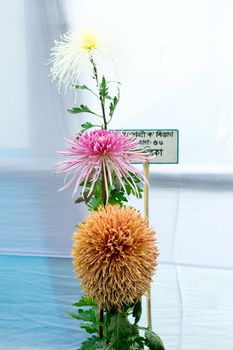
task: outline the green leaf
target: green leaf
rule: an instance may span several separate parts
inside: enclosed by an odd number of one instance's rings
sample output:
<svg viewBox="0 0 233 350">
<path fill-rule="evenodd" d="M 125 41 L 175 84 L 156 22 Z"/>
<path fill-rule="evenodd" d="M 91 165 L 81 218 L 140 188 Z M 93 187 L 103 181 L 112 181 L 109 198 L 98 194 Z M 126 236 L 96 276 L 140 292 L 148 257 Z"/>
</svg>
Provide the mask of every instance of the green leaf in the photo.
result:
<svg viewBox="0 0 233 350">
<path fill-rule="evenodd" d="M 101 204 L 103 204 L 102 197 L 102 185 L 101 180 L 97 180 L 94 186 L 93 190 L 91 194 L 91 198 L 88 197 L 89 201 L 86 201 L 87 206 L 89 211 L 96 211 Z M 88 182 L 86 186 L 88 188 L 90 188 L 92 186 L 92 182 Z M 82 187 L 82 184 L 81 185 Z"/>
<path fill-rule="evenodd" d="M 118 312 L 111 315 L 111 320 L 109 328 L 109 332 L 111 339 L 111 345 L 114 350 L 128 350 L 129 348 L 129 340 L 131 328 L 130 330 L 130 324 L 125 314 L 120 312 Z"/>
<path fill-rule="evenodd" d="M 120 190 L 116 188 L 114 188 L 110 191 L 109 200 L 109 204 L 115 205 L 114 204 L 124 205 L 125 202 L 128 202 L 128 200 L 125 196 L 125 194 L 123 190 Z"/>
<path fill-rule="evenodd" d="M 100 97 L 95 93 L 95 92 L 85 85 L 74 85 L 74 88 L 82 90 L 87 90 L 93 94 L 98 98 Z"/>
<path fill-rule="evenodd" d="M 135 322 L 133 323 L 137 324 L 139 321 L 141 317 L 142 311 L 142 304 L 141 300 L 142 299 L 138 300 L 136 304 L 134 305 L 133 312 L 133 317 L 135 318 Z"/>
<path fill-rule="evenodd" d="M 89 90 L 89 88 L 85 85 L 74 85 L 73 84 L 74 88 L 79 89 L 85 89 Z"/>
<path fill-rule="evenodd" d="M 100 350 L 107 349 L 107 348 L 106 344 L 104 340 L 100 340 L 99 337 L 95 336 L 90 338 L 89 338 L 82 343 L 80 348 L 78 349 L 81 350 Z"/>
<path fill-rule="evenodd" d="M 74 303 L 73 306 L 78 306 L 76 307 L 85 306 L 96 306 L 96 303 L 91 297 L 87 296 L 82 296 L 79 300 L 79 301 Z"/>
<path fill-rule="evenodd" d="M 79 89 L 83 89 L 90 90 L 86 85 L 74 85 L 73 84 L 74 88 Z"/>
<path fill-rule="evenodd" d="M 88 296 L 82 296 L 79 301 L 73 304 L 73 306 L 79 307 L 83 307 L 86 309 L 80 308 L 77 309 L 76 313 L 70 312 L 67 313 L 72 317 L 76 319 L 85 322 L 80 324 L 81 328 L 86 330 L 89 334 L 98 333 L 99 323 L 99 321 L 96 312 L 96 304 L 93 299 Z"/>
<path fill-rule="evenodd" d="M 86 130 L 91 128 L 95 126 L 94 124 L 93 126 L 93 124 L 89 122 L 84 122 L 86 123 L 81 124 L 81 127 Z"/>
<path fill-rule="evenodd" d="M 120 98 L 120 90 L 121 89 L 117 88 L 118 90 L 118 95 L 113 97 L 112 101 L 109 106 L 109 111 L 110 119 L 111 121 L 114 112 L 116 108 Z"/>
<path fill-rule="evenodd" d="M 68 113 L 69 112 L 73 114 L 86 113 L 88 113 L 99 116 L 100 118 L 101 116 L 97 114 L 91 110 L 90 110 L 88 106 L 84 105 L 81 104 L 79 107 L 73 107 L 72 109 L 68 109 Z"/>
<path fill-rule="evenodd" d="M 134 324 L 132 325 L 131 326 L 130 343 L 132 349 L 137 350 L 144 350 L 144 341 L 145 339 L 139 335 L 139 330 L 138 325 Z"/>
<path fill-rule="evenodd" d="M 87 330 L 85 331 L 91 334 L 99 332 L 98 331 L 99 324 L 96 313 L 95 308 L 96 307 L 92 307 L 92 308 L 87 310 L 79 309 L 78 308 L 77 313 L 68 312 L 69 315 L 74 318 L 78 320 L 80 320 L 85 322 L 87 323 L 81 323 L 80 326 L 81 328 Z"/>
<path fill-rule="evenodd" d="M 139 186 L 136 183 L 137 191 L 138 189 L 138 194 L 134 191 L 132 187 L 127 183 L 125 183 L 125 188 L 128 196 L 132 194 L 136 196 L 136 198 L 142 198 L 143 189 Z M 130 178 L 128 178 L 129 182 L 131 182 L 132 183 Z"/>
<path fill-rule="evenodd" d="M 145 332 L 145 345 L 146 345 L 152 350 L 165 350 L 165 348 L 162 341 L 158 335 L 156 333 L 149 329 L 148 328 Z"/>
<path fill-rule="evenodd" d="M 95 194 L 96 195 L 93 195 L 91 199 L 87 205 L 89 210 L 92 211 L 96 211 L 101 204 L 103 204 L 102 198 L 101 195 L 99 196 Z"/>
<path fill-rule="evenodd" d="M 98 331 L 98 330 L 97 326 L 96 326 L 92 324 L 87 324 L 81 323 L 80 326 L 80 328 L 84 329 L 87 333 L 92 334 L 97 333 Z"/>
<path fill-rule="evenodd" d="M 96 322 L 97 319 L 95 311 L 95 310 L 91 309 L 93 308 L 87 310 L 79 309 L 78 308 L 77 313 L 68 312 L 69 315 L 76 319 L 88 322 Z"/>
<path fill-rule="evenodd" d="M 109 108 L 110 110 L 109 114 L 111 118 L 112 117 L 118 103 L 119 99 L 115 96 L 113 99 L 112 103 L 111 101 Z"/>
<path fill-rule="evenodd" d="M 73 113 L 73 114 L 86 112 L 88 113 L 93 112 L 85 105 L 81 105 L 78 107 L 73 107 L 72 109 L 68 109 L 68 112 Z"/>
<path fill-rule="evenodd" d="M 133 179 L 135 183 L 140 183 L 141 181 L 134 173 L 130 172 L 129 173 Z"/>
<path fill-rule="evenodd" d="M 100 87 L 101 94 L 103 98 L 104 99 L 108 97 L 109 97 L 108 94 L 108 89 L 106 80 L 104 76 L 103 75 Z"/>
</svg>

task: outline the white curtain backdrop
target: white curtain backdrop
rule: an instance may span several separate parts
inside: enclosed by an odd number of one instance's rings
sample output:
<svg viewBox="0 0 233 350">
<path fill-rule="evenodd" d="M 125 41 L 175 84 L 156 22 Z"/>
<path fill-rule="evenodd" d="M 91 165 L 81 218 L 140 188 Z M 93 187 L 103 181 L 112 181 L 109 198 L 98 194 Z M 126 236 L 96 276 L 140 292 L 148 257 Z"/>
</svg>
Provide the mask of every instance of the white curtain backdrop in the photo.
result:
<svg viewBox="0 0 233 350">
<path fill-rule="evenodd" d="M 120 104 L 112 124 L 112 128 L 177 128 L 180 132 L 180 165 L 150 165 L 150 220 L 157 232 L 160 252 L 159 267 L 152 286 L 154 327 L 164 340 L 167 350 L 211 350 L 215 348 L 232 350 L 233 342 L 232 328 L 233 320 L 232 294 L 233 290 L 232 219 L 233 195 L 233 2 L 228 0 L 130 0 L 126 1 L 88 0 L 9 0 L 0 4 L 0 27 L 2 35 L 0 74 L 1 125 L 0 130 L 0 276 L 1 280 L 0 291 L 0 350 L 15 349 L 75 350 L 86 335 L 79 330 L 78 322 L 65 315 L 81 292 L 73 274 L 70 252 L 74 227 L 87 214 L 83 205 L 73 205 L 70 192 L 56 192 L 63 182 L 62 176 L 54 176 L 54 162 L 58 159 L 55 152 L 64 148 L 64 138 L 72 135 L 79 129 L 81 118 L 69 115 L 66 110 L 75 104 L 72 93 L 60 94 L 48 77 L 49 67 L 46 63 L 54 40 L 69 28 L 98 27 L 112 38 L 119 64 L 122 86 Z M 131 199 L 130 204 L 142 210 L 143 203 Z M 87 100 L 83 92 L 78 97 L 80 103 Z"/>
</svg>

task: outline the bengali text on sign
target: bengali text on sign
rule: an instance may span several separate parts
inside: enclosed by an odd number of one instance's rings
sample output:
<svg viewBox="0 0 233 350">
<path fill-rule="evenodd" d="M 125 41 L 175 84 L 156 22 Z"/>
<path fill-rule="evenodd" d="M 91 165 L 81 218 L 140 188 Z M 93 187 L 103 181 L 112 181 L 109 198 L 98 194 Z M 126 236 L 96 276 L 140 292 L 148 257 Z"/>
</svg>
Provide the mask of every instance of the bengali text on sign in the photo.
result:
<svg viewBox="0 0 233 350">
<path fill-rule="evenodd" d="M 138 139 L 141 147 L 147 149 L 151 154 L 151 158 L 148 163 L 161 164 L 177 164 L 179 161 L 179 131 L 176 129 L 123 129 L 122 132 L 126 135 L 131 135 Z"/>
</svg>

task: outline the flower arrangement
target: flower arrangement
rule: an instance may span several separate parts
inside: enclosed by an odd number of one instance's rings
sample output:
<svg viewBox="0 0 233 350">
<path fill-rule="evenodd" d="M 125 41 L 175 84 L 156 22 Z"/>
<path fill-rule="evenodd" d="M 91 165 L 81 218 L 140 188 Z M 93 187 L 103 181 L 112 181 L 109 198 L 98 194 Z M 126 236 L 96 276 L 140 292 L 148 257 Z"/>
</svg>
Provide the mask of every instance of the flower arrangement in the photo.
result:
<svg viewBox="0 0 233 350">
<path fill-rule="evenodd" d="M 150 158 L 145 149 L 141 149 L 136 139 L 121 132 L 107 129 L 110 123 L 120 98 L 120 83 L 116 81 L 107 81 L 105 68 L 115 64 L 113 57 L 106 46 L 102 45 L 98 37 L 91 32 L 83 35 L 70 31 L 61 36 L 60 42 L 55 41 L 55 46 L 52 50 L 50 62 L 52 79 L 57 81 L 59 89 L 71 87 L 75 91 L 84 90 L 96 97 L 100 107 L 101 114 L 82 104 L 67 110 L 73 114 L 86 113 L 99 119 L 101 124 L 96 125 L 89 121 L 83 123 L 81 131 L 70 139 L 66 140 L 66 150 L 58 153 L 66 159 L 58 162 L 56 172 L 66 174 L 62 190 L 74 185 L 73 196 L 75 203 L 85 202 L 91 213 L 78 225 L 73 236 L 74 242 L 72 252 L 74 269 L 84 291 L 85 295 L 73 305 L 78 311 L 68 313 L 73 317 L 81 321 L 80 327 L 86 330 L 91 336 L 81 344 L 80 350 L 94 349 L 117 350 L 142 350 L 147 346 L 152 350 L 163 350 L 164 346 L 157 334 L 149 327 L 140 327 L 139 322 L 142 313 L 141 298 L 149 289 L 153 274 L 156 270 L 158 253 L 155 231 L 150 227 L 147 219 L 143 218 L 137 210 L 126 205 L 130 195 L 142 198 L 143 184 L 146 180 L 142 174 L 131 164 L 136 161 L 145 162 Z M 83 73 L 90 73 L 94 83 L 94 88 L 80 83 Z"/>
</svg>

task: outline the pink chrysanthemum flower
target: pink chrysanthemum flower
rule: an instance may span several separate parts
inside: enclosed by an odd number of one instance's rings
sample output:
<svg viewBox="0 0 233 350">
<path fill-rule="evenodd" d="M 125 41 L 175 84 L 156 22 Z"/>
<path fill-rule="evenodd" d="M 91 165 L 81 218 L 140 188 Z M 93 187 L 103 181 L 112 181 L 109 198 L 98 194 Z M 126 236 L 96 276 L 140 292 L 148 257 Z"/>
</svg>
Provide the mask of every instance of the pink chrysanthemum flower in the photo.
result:
<svg viewBox="0 0 233 350">
<path fill-rule="evenodd" d="M 68 188 L 71 184 L 75 182 L 75 186 L 73 196 L 77 193 L 79 185 L 83 183 L 82 197 L 83 196 L 88 182 L 92 183 L 88 193 L 87 198 L 92 192 L 97 179 L 102 178 L 104 183 L 108 202 L 109 193 L 108 189 L 113 183 L 113 176 L 115 175 L 117 180 L 125 191 L 125 183 L 129 184 L 136 195 L 138 192 L 137 187 L 132 174 L 136 176 L 139 180 L 143 182 L 145 178 L 131 164 L 131 162 L 143 162 L 147 160 L 149 156 L 147 152 L 141 149 L 138 142 L 133 136 L 129 135 L 125 136 L 122 132 L 118 132 L 110 130 L 95 130 L 84 134 L 79 138 L 74 138 L 66 141 L 66 151 L 57 153 L 63 156 L 70 157 L 70 158 L 57 164 L 58 165 L 56 173 L 66 173 L 65 184 L 60 190 Z"/>
</svg>

